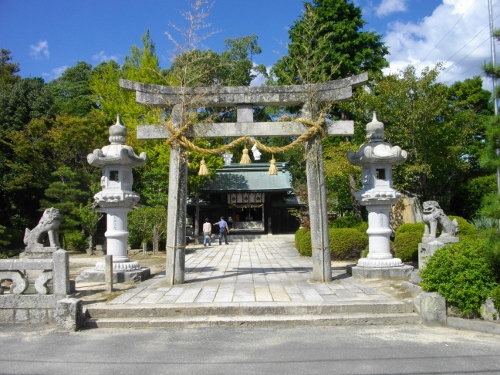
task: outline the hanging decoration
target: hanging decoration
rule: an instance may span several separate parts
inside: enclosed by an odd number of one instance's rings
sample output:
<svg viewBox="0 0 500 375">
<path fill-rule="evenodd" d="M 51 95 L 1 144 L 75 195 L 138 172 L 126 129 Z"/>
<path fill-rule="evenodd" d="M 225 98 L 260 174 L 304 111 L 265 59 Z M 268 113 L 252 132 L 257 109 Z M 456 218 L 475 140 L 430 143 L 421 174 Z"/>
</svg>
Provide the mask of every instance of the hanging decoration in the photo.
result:
<svg viewBox="0 0 500 375">
<path fill-rule="evenodd" d="M 243 150 L 243 153 L 240 162 L 240 164 L 251 164 L 251 160 L 248 154 L 248 150 L 246 146 L 245 147 Z"/>
<path fill-rule="evenodd" d="M 253 154 L 254 159 L 256 160 L 260 160 L 261 156 L 261 152 L 258 150 L 256 142 L 251 149 Z"/>
<path fill-rule="evenodd" d="M 270 175 L 278 175 L 278 171 L 276 165 L 276 160 L 274 159 L 274 155 L 273 153 L 272 158 L 270 162 L 270 165 L 268 173 Z"/>
<path fill-rule="evenodd" d="M 224 161 L 224 165 L 229 166 L 227 165 L 231 165 L 233 154 L 231 154 L 226 151 L 225 151 L 223 155 L 222 154 Z"/>
<path fill-rule="evenodd" d="M 273 153 L 273 157 L 269 163 L 269 174 L 273 176 L 276 176 L 278 173 L 278 168 L 276 166 L 276 158 L 275 160 L 274 155 Z"/>
<path fill-rule="evenodd" d="M 198 174 L 200 176 L 205 176 L 209 175 L 209 171 L 206 165 L 204 158 L 203 157 L 200 163 L 200 168 Z"/>
<path fill-rule="evenodd" d="M 165 124 L 171 136 L 167 139 L 166 143 L 171 144 L 176 141 L 182 146 L 186 148 L 200 153 L 206 155 L 216 155 L 231 149 L 244 142 L 254 142 L 261 151 L 271 153 L 285 152 L 308 140 L 318 134 L 320 134 L 323 138 L 327 136 L 324 126 L 326 122 L 325 115 L 321 114 L 316 122 L 314 121 L 302 118 L 295 119 L 292 121 L 301 123 L 308 128 L 306 132 L 295 139 L 291 144 L 280 147 L 270 147 L 251 137 L 245 135 L 229 143 L 214 149 L 206 149 L 195 145 L 193 141 L 187 138 L 184 134 L 194 124 L 190 121 L 188 121 L 179 129 L 174 128 L 172 121 L 170 120 Z"/>
</svg>

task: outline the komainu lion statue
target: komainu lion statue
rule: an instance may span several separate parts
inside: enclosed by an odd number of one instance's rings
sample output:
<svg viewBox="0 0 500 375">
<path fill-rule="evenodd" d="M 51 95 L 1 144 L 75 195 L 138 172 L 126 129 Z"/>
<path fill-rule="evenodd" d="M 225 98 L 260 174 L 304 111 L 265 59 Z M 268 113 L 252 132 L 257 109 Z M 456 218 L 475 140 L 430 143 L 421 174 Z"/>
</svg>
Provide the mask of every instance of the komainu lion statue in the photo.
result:
<svg viewBox="0 0 500 375">
<path fill-rule="evenodd" d="M 52 207 L 45 210 L 43 215 L 36 227 L 30 231 L 27 227 L 25 231 L 24 242 L 28 249 L 33 249 L 37 247 L 43 247 L 45 238 L 48 235 L 50 247 L 60 248 L 60 245 L 58 237 L 58 231 L 61 221 L 61 215 L 58 209 Z"/>
<path fill-rule="evenodd" d="M 427 201 L 423 203 L 423 220 L 425 224 L 424 238 L 428 238 L 433 239 L 437 237 L 437 231 L 440 231 L 440 235 L 439 238 L 450 237 L 454 237 L 458 231 L 458 224 L 455 218 L 452 222 L 445 214 L 440 207 L 438 202 L 434 201 Z"/>
</svg>

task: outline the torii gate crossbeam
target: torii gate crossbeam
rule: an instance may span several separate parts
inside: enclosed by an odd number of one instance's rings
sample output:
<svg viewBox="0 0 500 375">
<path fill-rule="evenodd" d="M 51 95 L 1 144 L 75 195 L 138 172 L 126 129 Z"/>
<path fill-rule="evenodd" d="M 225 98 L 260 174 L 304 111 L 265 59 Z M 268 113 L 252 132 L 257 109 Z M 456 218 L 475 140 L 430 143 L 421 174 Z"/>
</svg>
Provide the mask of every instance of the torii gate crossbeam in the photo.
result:
<svg viewBox="0 0 500 375">
<path fill-rule="evenodd" d="M 125 89 L 136 92 L 136 101 L 141 104 L 173 109 L 172 122 L 176 130 L 183 125 L 184 108 L 231 106 L 237 107 L 237 123 L 195 124 L 185 135 L 189 137 L 202 137 L 279 136 L 299 135 L 306 131 L 306 126 L 297 122 L 253 122 L 253 106 L 307 105 L 306 108 L 312 108 L 311 102 L 336 102 L 348 100 L 352 95 L 352 88 L 365 84 L 368 80 L 367 73 L 343 79 L 319 84 L 289 86 L 225 87 L 218 86 L 212 87 L 184 88 L 140 83 L 120 79 L 120 86 Z M 306 142 L 306 164 L 312 249 L 313 279 L 322 282 L 331 281 L 331 261 L 327 218 L 326 189 L 324 177 L 321 136 L 317 134 Z M 167 283 L 171 285 L 184 283 L 185 248 L 186 242 L 187 163 L 187 151 L 175 142 L 171 146 L 169 184 L 166 273 Z M 137 139 L 164 139 L 170 137 L 166 127 L 161 125 L 139 126 L 137 130 Z M 353 121 L 331 121 L 324 127 L 327 135 L 352 135 L 354 131 Z M 301 117 L 312 119 L 315 115 L 304 110 Z"/>
</svg>

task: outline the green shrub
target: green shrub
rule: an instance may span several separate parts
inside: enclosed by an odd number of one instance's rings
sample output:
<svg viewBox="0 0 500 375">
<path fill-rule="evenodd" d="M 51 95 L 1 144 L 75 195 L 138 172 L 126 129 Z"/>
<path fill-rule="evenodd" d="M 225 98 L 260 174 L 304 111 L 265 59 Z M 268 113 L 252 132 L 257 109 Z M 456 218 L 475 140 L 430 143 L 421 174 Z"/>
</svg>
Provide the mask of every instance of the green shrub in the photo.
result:
<svg viewBox="0 0 500 375">
<path fill-rule="evenodd" d="M 332 228 L 355 228 L 362 224 L 362 219 L 352 216 L 342 216 L 329 223 L 329 227 Z"/>
<path fill-rule="evenodd" d="M 486 248 L 484 256 L 487 261 L 492 269 L 497 278 L 497 282 L 500 282 L 500 236 L 496 229 L 496 228 L 488 231 L 484 231 L 484 237 L 488 244 L 487 248 Z"/>
<path fill-rule="evenodd" d="M 70 251 L 83 251 L 86 249 L 87 243 L 86 239 L 83 234 L 79 231 L 70 231 L 72 232 L 68 232 L 64 233 L 64 246 L 65 250 Z"/>
<path fill-rule="evenodd" d="M 456 219 L 458 224 L 458 231 L 457 236 L 461 241 L 464 240 L 469 239 L 467 238 L 473 239 L 477 238 L 477 233 L 476 229 L 473 224 L 470 223 L 465 219 L 459 216 L 448 216 L 450 220 L 452 220 Z"/>
<path fill-rule="evenodd" d="M 398 236 L 397 235 L 403 233 L 414 232 L 419 233 L 421 238 L 423 237 L 425 224 L 423 223 L 405 223 L 398 227 L 396 231 L 396 238 Z"/>
<path fill-rule="evenodd" d="M 363 233 L 367 234 L 366 233 L 366 232 L 368 229 L 368 222 L 365 221 L 358 225 L 359 226 L 355 229 L 357 229 Z"/>
<path fill-rule="evenodd" d="M 393 243 L 393 248 L 395 257 L 400 259 L 404 262 L 417 261 L 418 259 L 418 244 L 422 242 L 422 233 L 415 231 L 410 231 L 404 232 L 401 233 L 397 232 L 395 239 Z"/>
<path fill-rule="evenodd" d="M 499 311 L 500 311 L 500 285 L 498 285 L 492 289 L 491 293 L 491 297 L 493 300 L 495 308 Z"/>
<path fill-rule="evenodd" d="M 311 256 L 312 254 L 311 236 L 311 232 L 308 230 L 304 228 L 300 228 L 295 234 L 295 240 L 297 249 L 300 254 L 304 256 Z"/>
<path fill-rule="evenodd" d="M 464 314 L 469 314 L 478 311 L 484 300 L 490 296 L 492 290 L 495 286 L 495 277 L 490 266 L 484 257 L 484 253 L 487 246 L 487 242 L 483 240 L 465 240 L 458 243 L 448 245 L 436 251 L 434 255 L 427 261 L 426 266 L 421 272 L 422 281 L 421 286 L 426 291 L 439 293 L 450 303 L 455 305 Z"/>
<path fill-rule="evenodd" d="M 368 244 L 368 236 L 357 229 L 353 228 L 331 228 L 329 231 L 330 246 L 332 258 L 334 260 L 349 260 L 361 258 L 361 254 Z"/>
<path fill-rule="evenodd" d="M 498 220 L 495 219 L 490 217 L 482 216 L 477 216 L 472 219 L 470 223 L 474 226 L 477 232 L 485 230 L 490 230 L 496 228 L 498 225 Z"/>
</svg>

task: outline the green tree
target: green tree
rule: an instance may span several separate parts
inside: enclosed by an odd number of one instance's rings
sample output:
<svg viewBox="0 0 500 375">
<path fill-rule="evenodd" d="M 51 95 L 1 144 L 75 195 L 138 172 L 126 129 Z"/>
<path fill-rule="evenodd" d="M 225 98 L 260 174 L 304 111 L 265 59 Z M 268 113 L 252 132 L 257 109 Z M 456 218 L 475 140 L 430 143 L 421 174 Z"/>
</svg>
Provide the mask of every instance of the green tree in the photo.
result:
<svg viewBox="0 0 500 375">
<path fill-rule="evenodd" d="M 76 66 L 67 68 L 60 77 L 48 83 L 47 87 L 52 93 L 54 97 L 56 109 L 59 114 L 66 114 L 78 117 L 84 117 L 90 113 L 91 109 L 97 107 L 90 87 L 90 82 L 92 74 L 92 66 L 85 62 L 78 62 Z"/>
<path fill-rule="evenodd" d="M 77 209 L 89 199 L 90 191 L 81 189 L 81 179 L 77 172 L 73 171 L 68 167 L 61 167 L 51 174 L 54 179 L 45 190 L 45 199 L 40 200 L 41 209 L 52 207 L 58 208 L 63 217 L 61 223 L 61 233 L 64 234 L 71 231 L 78 230 L 80 223 L 78 216 Z"/>
<path fill-rule="evenodd" d="M 93 237 L 97 231 L 98 227 L 98 222 L 103 218 L 103 214 L 92 209 L 92 204 L 90 202 L 86 205 L 81 204 L 73 211 L 78 218 L 83 231 L 87 237 L 87 245 L 88 243 L 87 252 L 89 254 L 93 254 Z"/>
<path fill-rule="evenodd" d="M 474 157 L 471 153 L 480 142 L 483 129 L 483 118 L 477 114 L 474 108 L 469 108 L 460 101 L 450 101 L 450 90 L 444 85 L 436 82 L 441 67 L 423 69 L 419 77 L 414 67 L 410 66 L 400 72 L 389 75 L 371 85 L 371 92 L 361 90 L 357 91 L 355 100 L 349 105 L 356 107 L 358 119 L 365 123 L 371 121 L 372 111 L 377 111 L 377 118 L 385 124 L 385 137 L 387 141 L 404 149 L 408 154 L 408 160 L 394 169 L 394 180 L 397 189 L 425 200 L 433 199 L 440 201 L 442 208 L 447 209 L 450 198 L 456 184 L 460 182 L 475 168 Z M 360 144 L 365 135 L 362 128 L 358 128 L 356 139 Z"/>
<path fill-rule="evenodd" d="M 167 212 L 165 206 L 157 206 L 153 207 L 145 206 L 141 206 L 129 212 L 128 219 L 128 227 L 130 234 L 129 241 L 130 245 L 138 242 L 142 244 L 144 251 L 146 248 L 148 243 L 153 242 L 153 253 L 155 254 L 158 250 L 158 238 L 166 233 L 167 219 Z"/>
<path fill-rule="evenodd" d="M 363 72 L 381 73 L 381 69 L 389 66 L 384 56 L 389 53 L 387 47 L 383 44 L 381 36 L 371 32 L 361 30 L 366 23 L 362 18 L 362 9 L 349 0 L 315 0 L 304 3 L 305 11 L 290 29 L 289 34 L 288 55 L 280 59 L 272 68 L 273 76 L 277 78 L 278 84 L 299 84 L 321 82 L 343 78 Z"/>
<path fill-rule="evenodd" d="M 5 84 L 11 84 L 15 83 L 20 80 L 20 76 L 15 73 L 20 72 L 19 63 L 11 62 L 12 58 L 10 50 L 4 49 L 2 48 L 0 51 L 0 85 Z"/>
</svg>

